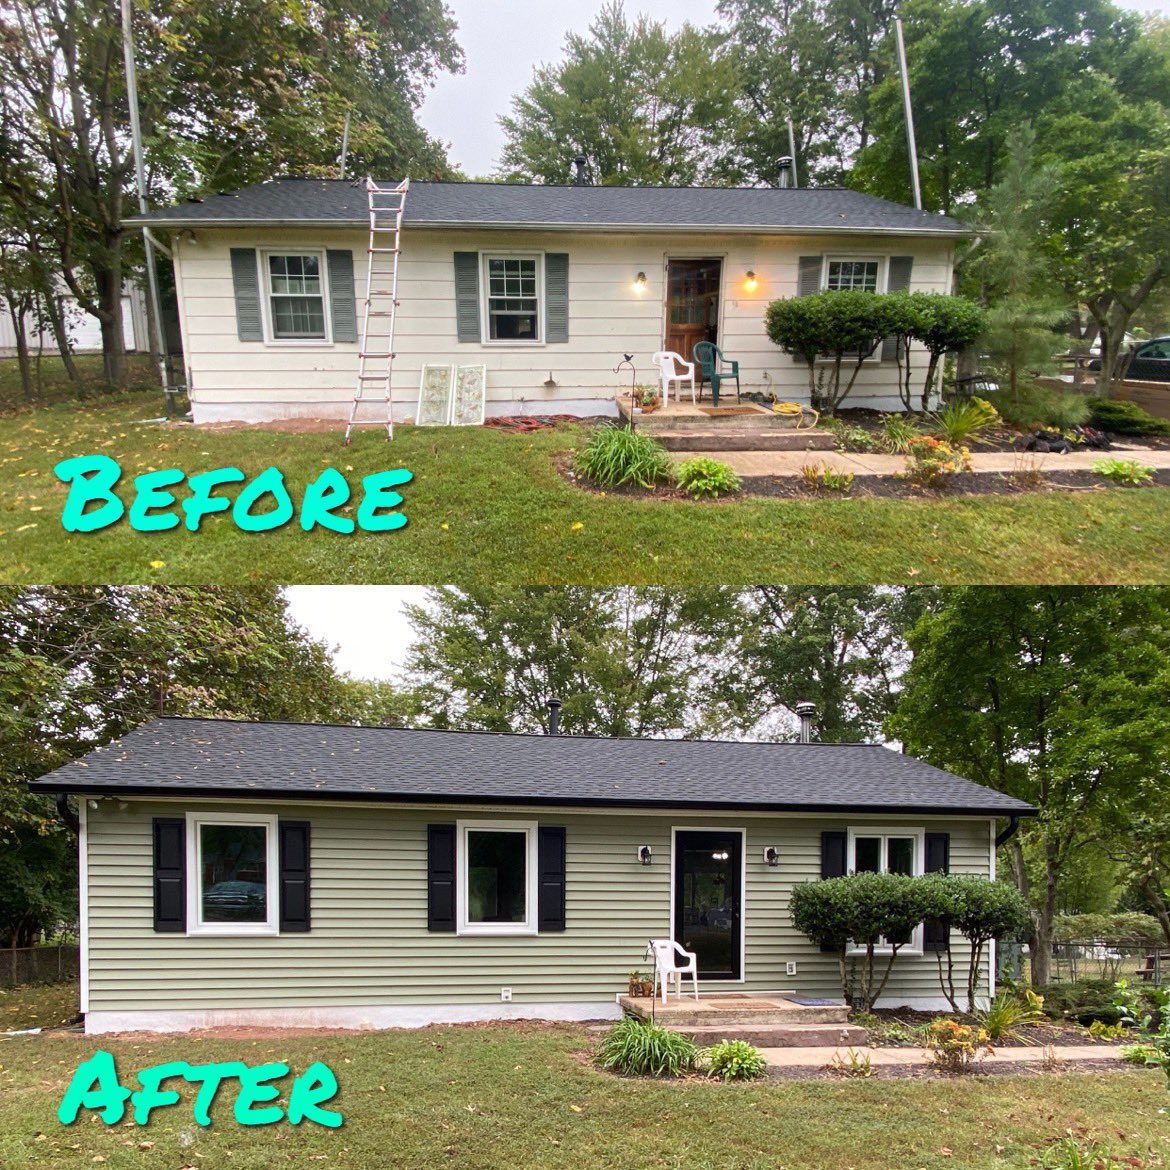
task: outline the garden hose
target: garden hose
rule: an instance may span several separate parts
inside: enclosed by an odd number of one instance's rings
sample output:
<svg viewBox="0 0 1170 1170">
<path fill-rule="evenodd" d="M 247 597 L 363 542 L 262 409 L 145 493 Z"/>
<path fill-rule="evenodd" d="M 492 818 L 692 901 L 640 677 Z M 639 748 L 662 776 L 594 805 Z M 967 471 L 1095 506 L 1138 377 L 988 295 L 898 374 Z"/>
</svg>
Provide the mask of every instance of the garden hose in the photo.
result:
<svg viewBox="0 0 1170 1170">
<path fill-rule="evenodd" d="M 812 415 L 812 421 L 806 425 L 811 428 L 816 426 L 819 421 L 819 412 L 810 407 L 805 407 L 799 403 L 789 402 L 774 402 L 772 408 L 773 412 L 788 417 L 796 417 L 796 428 L 801 429 L 805 424 L 804 420 L 806 414 Z"/>
</svg>

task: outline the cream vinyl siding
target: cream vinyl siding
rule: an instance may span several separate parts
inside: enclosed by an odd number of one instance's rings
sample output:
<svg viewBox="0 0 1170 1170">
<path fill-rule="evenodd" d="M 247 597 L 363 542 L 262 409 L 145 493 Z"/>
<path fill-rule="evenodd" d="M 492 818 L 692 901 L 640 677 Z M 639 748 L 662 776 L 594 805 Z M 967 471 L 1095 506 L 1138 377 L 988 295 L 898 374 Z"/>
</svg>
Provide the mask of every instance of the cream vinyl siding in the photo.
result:
<svg viewBox="0 0 1170 1170">
<path fill-rule="evenodd" d="M 89 1007 L 91 1011 L 380 1005 L 499 1004 L 501 986 L 511 986 L 515 1002 L 612 1002 L 633 968 L 646 968 L 642 953 L 648 938 L 670 936 L 671 827 L 746 827 L 745 983 L 711 986 L 839 996 L 835 956 L 822 954 L 790 926 L 788 904 L 792 885 L 820 875 L 820 831 L 887 822 L 877 818 L 766 817 L 620 812 L 608 814 L 514 808 L 446 810 L 319 803 L 285 804 L 129 800 L 123 812 L 110 800 L 87 809 Z M 152 817 L 230 809 L 311 821 L 312 928 L 309 933 L 248 937 L 195 937 L 152 930 Z M 567 828 L 567 930 L 528 937 L 466 937 L 427 931 L 426 825 L 458 820 L 534 820 Z M 990 874 L 989 819 L 915 821 L 951 834 L 951 871 Z M 938 995 L 935 955 L 898 959 L 887 997 Z M 781 865 L 769 868 L 761 857 L 768 844 L 779 848 Z M 637 847 L 652 845 L 653 864 L 638 864 Z M 787 961 L 798 962 L 798 976 L 785 976 Z"/>
<path fill-rule="evenodd" d="M 650 356 L 664 345 L 666 258 L 723 257 L 720 344 L 729 357 L 739 359 L 743 389 L 772 390 L 787 399 L 808 401 L 807 369 L 766 337 L 763 315 L 770 300 L 796 295 L 799 256 L 823 254 L 882 257 L 913 256 L 912 290 L 949 292 L 954 244 L 948 239 L 888 236 L 771 236 L 497 231 L 493 232 L 410 229 L 403 236 L 393 387 L 397 417 L 414 418 L 422 365 L 432 361 L 487 366 L 487 414 L 538 412 L 558 408 L 571 414 L 610 411 L 618 380 L 612 371 L 624 352 L 634 353 L 639 382 L 655 381 Z M 175 237 L 177 291 L 196 421 L 304 416 L 340 417 L 347 413 L 354 388 L 358 343 L 301 343 L 294 346 L 238 341 L 229 259 L 230 247 L 285 250 L 347 248 L 353 251 L 359 316 L 365 284 L 366 234 L 328 229 L 201 229 Z M 457 342 L 453 255 L 457 251 L 569 254 L 568 343 L 463 343 Z M 896 365 L 873 361 L 861 372 L 849 401 L 856 405 L 897 406 Z M 745 287 L 747 270 L 755 271 L 759 285 L 749 293 Z M 636 292 L 633 281 L 640 270 L 647 274 L 646 288 Z"/>
</svg>

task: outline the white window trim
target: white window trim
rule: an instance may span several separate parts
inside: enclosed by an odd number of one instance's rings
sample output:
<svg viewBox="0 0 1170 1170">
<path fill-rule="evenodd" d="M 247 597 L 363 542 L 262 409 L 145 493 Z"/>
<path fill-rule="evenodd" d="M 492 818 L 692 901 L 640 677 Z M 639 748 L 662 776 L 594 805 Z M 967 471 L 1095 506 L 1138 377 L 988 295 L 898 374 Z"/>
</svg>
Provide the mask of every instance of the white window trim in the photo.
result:
<svg viewBox="0 0 1170 1170">
<path fill-rule="evenodd" d="M 546 346 L 545 251 L 505 249 L 479 251 L 479 299 L 481 344 L 494 348 L 540 348 Z M 510 339 L 491 339 L 490 333 L 488 261 L 497 258 L 502 259 L 515 258 L 535 260 L 538 331 L 538 339 L 529 341 Z"/>
<path fill-rule="evenodd" d="M 320 347 L 333 345 L 332 328 L 332 310 L 330 294 L 327 250 L 322 248 L 289 245 L 257 249 L 261 286 L 261 311 L 265 345 L 277 347 Z M 268 257 L 287 255 L 314 255 L 318 257 L 321 277 L 325 332 L 325 336 L 321 338 L 279 338 L 275 336 L 271 299 L 272 295 Z"/>
<path fill-rule="evenodd" d="M 187 935 L 192 936 L 236 937 L 241 936 L 270 936 L 279 934 L 279 888 L 278 819 L 277 815 L 240 813 L 202 813 L 186 812 L 187 910 Z M 202 871 L 200 855 L 200 830 L 203 825 L 242 826 L 262 826 L 266 828 L 266 851 L 267 919 L 261 923 L 205 923 L 201 921 L 202 889 Z"/>
<path fill-rule="evenodd" d="M 538 932 L 538 852 L 538 824 L 532 821 L 482 820 L 457 820 L 456 879 L 457 936 L 535 936 Z M 525 919 L 522 923 L 478 923 L 468 921 L 469 902 L 468 879 L 468 831 L 524 832 L 526 836 L 526 896 Z"/>
<path fill-rule="evenodd" d="M 876 292 L 883 293 L 887 291 L 889 260 L 888 255 L 872 253 L 835 253 L 822 256 L 822 270 L 820 282 L 820 292 L 828 291 L 829 263 L 834 262 L 864 262 L 877 261 L 878 268 Z M 863 365 L 881 362 L 882 345 L 880 341 L 873 353 L 863 360 Z M 834 357 L 817 355 L 816 362 L 829 363 L 835 360 Z"/>
<path fill-rule="evenodd" d="M 915 840 L 913 873 L 915 877 L 924 874 L 925 854 L 925 828 L 873 825 L 869 826 L 853 827 L 848 828 L 846 868 L 848 873 L 855 873 L 855 842 L 857 837 L 911 837 Z M 920 924 L 912 934 L 910 942 L 900 947 L 897 954 L 911 956 L 924 954 L 924 925 Z M 866 952 L 865 947 L 850 946 L 845 953 L 850 957 L 863 956 Z M 888 946 L 876 946 L 874 954 L 889 955 L 893 949 Z M 883 865 L 885 853 L 883 848 Z"/>
</svg>

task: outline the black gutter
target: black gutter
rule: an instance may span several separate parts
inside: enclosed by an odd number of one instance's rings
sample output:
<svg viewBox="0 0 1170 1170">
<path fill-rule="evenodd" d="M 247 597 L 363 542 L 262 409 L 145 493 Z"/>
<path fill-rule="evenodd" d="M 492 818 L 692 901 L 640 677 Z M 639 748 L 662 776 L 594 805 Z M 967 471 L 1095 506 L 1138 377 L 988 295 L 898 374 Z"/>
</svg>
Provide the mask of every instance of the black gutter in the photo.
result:
<svg viewBox="0 0 1170 1170">
<path fill-rule="evenodd" d="M 1005 817 L 1017 818 L 1038 814 L 1035 808 L 1009 813 L 1003 809 L 965 806 L 869 805 L 854 804 L 774 803 L 687 800 L 683 799 L 651 800 L 614 797 L 583 798 L 579 796 L 545 797 L 439 793 L 401 793 L 272 789 L 194 788 L 190 786 L 152 786 L 148 788 L 134 788 L 124 785 L 79 784 L 44 786 L 43 790 L 67 793 L 147 798 L 180 796 L 193 800 L 204 799 L 397 802 L 415 804 L 480 804 L 506 806 L 539 807 L 563 806 L 589 808 L 623 807 L 665 809 L 724 809 L 732 811 L 829 813 L 840 815 L 852 813 Z"/>
<path fill-rule="evenodd" d="M 1007 826 L 999 833 L 995 839 L 995 847 L 998 848 L 1008 842 L 1017 832 L 1020 826 L 1020 815 L 1010 815 Z M 1035 815 L 1036 809 L 1033 813 L 1027 815 Z"/>
<path fill-rule="evenodd" d="M 59 814 L 68 827 L 76 834 L 80 834 L 80 823 L 77 815 L 68 804 L 69 792 L 62 790 L 57 792 L 56 801 L 56 806 Z"/>
</svg>

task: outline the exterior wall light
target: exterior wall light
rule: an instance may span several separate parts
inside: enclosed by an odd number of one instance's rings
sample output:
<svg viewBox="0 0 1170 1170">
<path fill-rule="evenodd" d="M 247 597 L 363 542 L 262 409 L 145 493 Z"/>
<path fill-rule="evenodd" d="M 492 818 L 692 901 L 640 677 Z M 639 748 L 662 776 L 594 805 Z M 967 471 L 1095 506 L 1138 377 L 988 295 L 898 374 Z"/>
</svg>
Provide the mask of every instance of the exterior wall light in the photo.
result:
<svg viewBox="0 0 1170 1170">
<path fill-rule="evenodd" d="M 754 270 L 748 270 L 746 274 L 745 289 L 750 292 L 754 292 L 758 287 L 758 279 Z"/>
<path fill-rule="evenodd" d="M 763 860 L 766 865 L 770 867 L 778 867 L 780 863 L 780 857 L 779 852 L 774 846 L 768 846 L 763 849 Z"/>
<path fill-rule="evenodd" d="M 634 280 L 633 285 L 635 292 L 644 292 L 647 286 L 647 277 L 645 271 L 639 271 Z"/>
<path fill-rule="evenodd" d="M 650 845 L 643 845 L 639 847 L 637 856 L 640 863 L 644 866 L 650 866 L 652 859 L 652 850 Z"/>
</svg>

